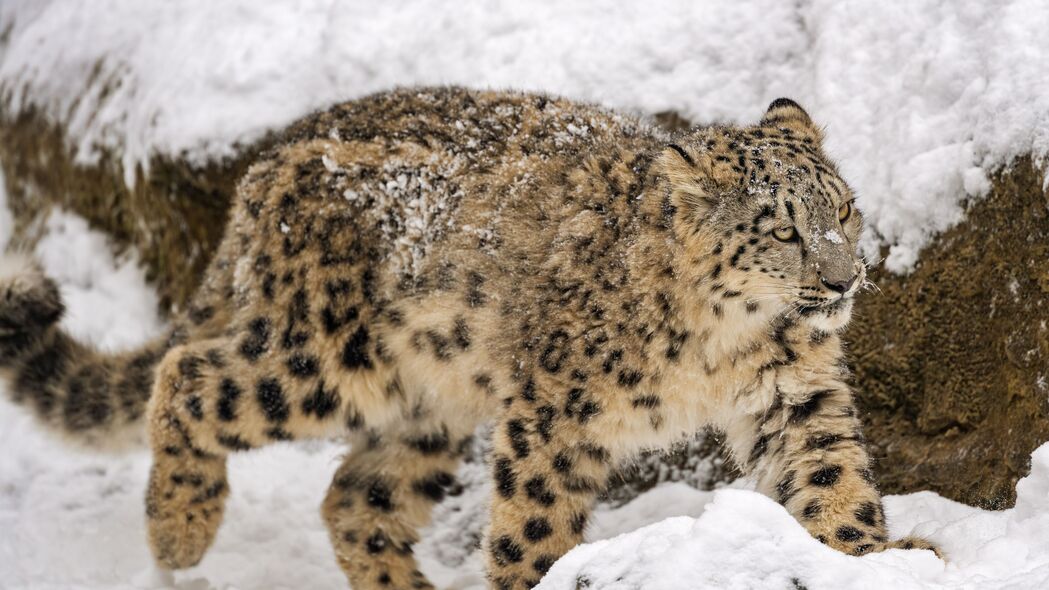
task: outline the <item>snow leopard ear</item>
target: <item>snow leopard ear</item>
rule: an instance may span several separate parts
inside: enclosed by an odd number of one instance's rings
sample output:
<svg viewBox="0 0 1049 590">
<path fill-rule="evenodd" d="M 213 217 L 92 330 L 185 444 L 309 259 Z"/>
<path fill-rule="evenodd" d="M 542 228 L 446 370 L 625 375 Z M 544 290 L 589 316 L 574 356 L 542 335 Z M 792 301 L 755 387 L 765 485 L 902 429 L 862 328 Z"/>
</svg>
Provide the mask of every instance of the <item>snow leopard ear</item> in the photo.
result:
<svg viewBox="0 0 1049 590">
<path fill-rule="evenodd" d="M 761 126 L 780 127 L 787 128 L 809 137 L 818 142 L 823 140 L 822 132 L 813 122 L 807 112 L 796 102 L 788 98 L 778 98 L 771 103 L 761 120 Z"/>
<path fill-rule="evenodd" d="M 670 185 L 671 198 L 675 206 L 687 212 L 690 218 L 699 221 L 706 217 L 708 213 L 718 202 L 716 186 L 715 169 L 708 154 L 698 152 L 687 146 L 671 143 L 664 148 L 659 159 Z"/>
</svg>

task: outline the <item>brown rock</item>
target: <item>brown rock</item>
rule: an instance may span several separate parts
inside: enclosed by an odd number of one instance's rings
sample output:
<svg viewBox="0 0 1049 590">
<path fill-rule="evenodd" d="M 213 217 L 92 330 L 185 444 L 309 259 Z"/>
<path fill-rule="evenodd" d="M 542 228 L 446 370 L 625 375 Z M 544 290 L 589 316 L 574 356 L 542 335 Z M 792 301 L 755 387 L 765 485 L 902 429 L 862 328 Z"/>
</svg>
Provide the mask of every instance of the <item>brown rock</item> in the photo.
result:
<svg viewBox="0 0 1049 590">
<path fill-rule="evenodd" d="M 249 163 L 255 148 L 241 150 L 239 158 L 196 167 L 176 159 L 156 156 L 152 159 L 148 175 L 137 169 L 138 182 L 130 189 L 124 181 L 124 171 L 117 156 L 105 152 L 96 166 L 74 165 L 75 154 L 68 145 L 62 128 L 49 122 L 39 113 L 29 111 L 16 115 L 4 114 L 0 119 L 0 164 L 3 170 L 9 205 L 16 220 L 16 241 L 32 241 L 34 224 L 53 206 L 64 207 L 84 217 L 91 225 L 112 235 L 118 246 L 136 245 L 147 270 L 147 276 L 157 287 L 165 307 L 183 303 L 195 289 L 200 276 L 225 226 L 227 207 L 236 181 Z"/>
<path fill-rule="evenodd" d="M 869 440 L 877 458 L 876 471 L 884 491 L 894 494 L 928 488 L 954 500 L 992 508 L 1008 507 L 1015 499 L 1014 483 L 1028 472 L 1030 452 L 1049 438 L 1049 288 L 1049 201 L 1042 189 L 1043 175 L 1026 159 L 996 176 L 990 196 L 969 205 L 966 221 L 943 234 L 921 253 L 916 270 L 907 276 L 895 276 L 878 269 L 872 276 L 883 292 L 864 294 L 848 335 Z"/>
</svg>

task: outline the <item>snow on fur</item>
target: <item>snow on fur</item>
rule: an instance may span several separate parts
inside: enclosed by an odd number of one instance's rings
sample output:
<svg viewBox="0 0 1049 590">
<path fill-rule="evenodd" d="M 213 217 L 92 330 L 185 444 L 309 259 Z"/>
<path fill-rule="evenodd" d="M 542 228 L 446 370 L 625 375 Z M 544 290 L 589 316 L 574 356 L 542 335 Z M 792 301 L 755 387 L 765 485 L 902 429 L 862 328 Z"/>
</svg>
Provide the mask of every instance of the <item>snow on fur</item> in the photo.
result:
<svg viewBox="0 0 1049 590">
<path fill-rule="evenodd" d="M 1 4 L 0 83 L 8 114 L 35 106 L 65 126 L 79 162 L 94 163 L 104 148 L 121 155 L 129 183 L 154 154 L 184 155 L 195 163 L 233 154 L 237 148 L 323 105 L 398 85 L 447 83 L 542 90 L 645 114 L 673 109 L 697 122 L 753 122 L 772 99 L 785 95 L 798 99 L 827 130 L 829 148 L 857 190 L 869 222 L 864 251 L 874 256 L 879 245 L 891 245 L 887 265 L 898 272 L 912 267 L 929 237 L 963 218 L 963 200 L 989 190 L 987 173 L 1028 152 L 1041 159 L 1049 150 L 1049 78 L 1043 70 L 1049 54 L 1049 4 L 1039 0 L 860 3 L 812 0 L 788 3 L 775 0 L 657 0 L 639 3 L 570 1 L 442 3 L 417 0 L 377 3 L 335 2 L 331 0 L 190 2 L 151 0 L 7 0 Z"/>
</svg>

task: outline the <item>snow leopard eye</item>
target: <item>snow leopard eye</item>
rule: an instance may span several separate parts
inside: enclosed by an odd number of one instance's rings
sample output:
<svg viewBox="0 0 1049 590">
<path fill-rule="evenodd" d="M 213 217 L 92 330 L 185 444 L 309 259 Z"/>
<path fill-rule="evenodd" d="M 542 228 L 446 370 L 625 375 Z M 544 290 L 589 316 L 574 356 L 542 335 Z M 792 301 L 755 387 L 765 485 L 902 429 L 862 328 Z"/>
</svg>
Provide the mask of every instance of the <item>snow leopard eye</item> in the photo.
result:
<svg viewBox="0 0 1049 590">
<path fill-rule="evenodd" d="M 774 237 L 778 240 L 785 242 L 791 242 L 796 240 L 798 236 L 796 229 L 792 226 L 775 229 L 773 232 Z"/>
<path fill-rule="evenodd" d="M 852 206 L 851 201 L 845 203 L 838 208 L 838 216 L 839 222 L 843 223 L 851 217 L 853 207 Z"/>
</svg>

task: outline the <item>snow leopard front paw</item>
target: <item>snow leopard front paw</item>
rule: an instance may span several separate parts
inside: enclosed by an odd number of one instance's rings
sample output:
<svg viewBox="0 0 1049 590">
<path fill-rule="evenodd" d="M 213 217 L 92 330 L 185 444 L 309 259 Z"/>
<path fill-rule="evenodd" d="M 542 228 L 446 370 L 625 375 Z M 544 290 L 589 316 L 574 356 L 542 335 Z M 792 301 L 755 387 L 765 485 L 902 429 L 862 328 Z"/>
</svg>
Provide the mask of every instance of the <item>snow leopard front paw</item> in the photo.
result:
<svg viewBox="0 0 1049 590">
<path fill-rule="evenodd" d="M 924 539 L 916 537 L 909 536 L 897 540 L 878 543 L 860 545 L 853 549 L 852 553 L 856 555 L 864 555 L 864 554 L 884 551 L 888 549 L 925 550 L 931 550 L 939 559 L 946 560 L 945 555 L 939 547 Z"/>
</svg>

